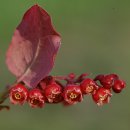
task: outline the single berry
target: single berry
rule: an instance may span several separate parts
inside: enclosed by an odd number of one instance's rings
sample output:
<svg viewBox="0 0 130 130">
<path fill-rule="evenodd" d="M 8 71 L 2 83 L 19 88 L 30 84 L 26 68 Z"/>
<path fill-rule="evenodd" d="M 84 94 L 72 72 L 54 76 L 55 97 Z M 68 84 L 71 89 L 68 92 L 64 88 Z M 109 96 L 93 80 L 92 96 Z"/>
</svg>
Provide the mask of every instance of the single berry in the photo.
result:
<svg viewBox="0 0 130 130">
<path fill-rule="evenodd" d="M 41 91 L 42 90 L 37 89 L 34 89 L 30 90 L 28 98 L 28 102 L 31 107 L 34 108 L 40 107 L 41 108 L 44 106 L 45 102 L 44 97 Z"/>
<path fill-rule="evenodd" d="M 73 85 L 68 85 L 64 88 L 63 97 L 64 97 L 64 101 L 67 102 L 67 103 L 73 105 L 71 104 L 76 104 L 77 102 L 81 102 L 83 100 L 82 93 L 80 87 L 81 86 L 75 85 L 71 84 Z"/>
<path fill-rule="evenodd" d="M 62 99 L 62 87 L 56 83 L 51 83 L 53 84 L 48 85 L 45 90 L 44 93 L 44 94 L 46 98 L 49 103 L 57 103 L 61 101 L 62 101 L 63 97 Z"/>
<path fill-rule="evenodd" d="M 119 80 L 119 79 L 115 81 L 113 86 L 112 87 L 113 91 L 116 93 L 120 93 L 121 92 L 124 87 L 125 89 L 126 84 L 123 80 Z"/>
<path fill-rule="evenodd" d="M 86 94 L 93 93 L 95 89 L 96 90 L 98 87 L 98 86 L 94 80 L 88 78 L 84 80 L 83 80 L 80 85 L 81 90 L 83 94 Z"/>
<path fill-rule="evenodd" d="M 71 73 L 67 76 L 71 79 L 75 79 L 76 75 L 73 73 Z"/>
<path fill-rule="evenodd" d="M 67 84 L 73 84 L 75 81 L 76 75 L 74 73 L 70 73 L 65 79 L 67 82 Z"/>
<path fill-rule="evenodd" d="M 107 89 L 102 87 L 97 90 L 95 90 L 95 91 L 92 95 L 93 100 L 97 103 L 98 106 L 102 106 L 104 104 L 109 103 L 110 98 L 112 95 L 110 89 Z"/>
<path fill-rule="evenodd" d="M 18 84 L 14 86 L 10 89 L 9 96 L 10 100 L 12 104 L 18 104 L 23 105 L 27 99 L 28 97 L 28 91 L 26 87 L 22 84 Z"/>
</svg>

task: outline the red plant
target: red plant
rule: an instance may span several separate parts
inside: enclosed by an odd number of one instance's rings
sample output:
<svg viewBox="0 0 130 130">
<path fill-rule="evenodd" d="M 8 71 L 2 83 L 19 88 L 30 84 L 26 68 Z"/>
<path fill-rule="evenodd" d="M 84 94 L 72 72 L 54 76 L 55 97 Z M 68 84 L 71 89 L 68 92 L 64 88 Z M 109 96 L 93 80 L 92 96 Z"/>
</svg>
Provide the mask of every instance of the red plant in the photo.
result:
<svg viewBox="0 0 130 130">
<path fill-rule="evenodd" d="M 71 104 L 76 104 L 77 102 L 81 102 L 83 99 L 81 90 L 79 85 L 71 84 L 72 85 L 67 85 L 64 90 L 63 93 L 63 97 L 65 102 L 68 104 L 73 105 Z"/>
<path fill-rule="evenodd" d="M 9 97 L 12 104 L 18 104 L 23 105 L 26 101 L 28 97 L 28 90 L 24 85 L 20 84 L 16 84 L 15 86 L 11 87 L 9 94 Z"/>
<path fill-rule="evenodd" d="M 61 38 L 59 34 L 55 30 L 51 22 L 51 18 L 47 12 L 38 5 L 34 5 L 25 13 L 21 22 L 16 29 L 13 36 L 9 47 L 7 51 L 6 62 L 9 69 L 16 77 L 16 82 L 12 85 L 6 88 L 5 92 L 0 95 L 0 104 L 1 104 L 9 97 L 11 103 L 15 104 L 19 104 L 23 105 L 26 101 L 31 107 L 35 108 L 38 107 L 42 108 L 46 103 L 57 103 L 61 102 L 66 105 L 70 105 L 75 104 L 83 100 L 84 96 L 88 95 L 92 95 L 93 99 L 98 105 L 102 105 L 109 102 L 110 97 L 112 96 L 111 89 L 116 93 L 121 92 L 126 85 L 124 81 L 120 79 L 116 74 L 112 74 L 104 75 L 102 74 L 97 76 L 93 79 L 87 78 L 88 74 L 84 73 L 77 77 L 73 72 L 66 76 L 49 76 L 49 74 L 53 68 L 56 56 L 59 48 L 61 44 Z M 9 107 L 4 105 L 0 105 L 0 109 L 6 108 L 8 109 Z M 61 80 L 67 81 L 64 85 Z"/>
<path fill-rule="evenodd" d="M 124 89 L 126 85 L 124 81 L 122 80 L 116 80 L 113 86 L 112 87 L 112 88 L 115 93 L 119 93 Z"/>
<path fill-rule="evenodd" d="M 62 101 L 62 87 L 55 82 L 52 83 L 47 86 L 46 87 L 44 90 L 44 94 L 46 98 L 48 103 L 58 103 Z"/>
<path fill-rule="evenodd" d="M 17 82 L 23 82 L 30 88 L 35 88 L 39 82 L 49 74 L 53 67 L 56 55 L 61 43 L 60 40 L 61 40 L 59 35 L 54 29 L 51 22 L 51 19 L 47 12 L 37 5 L 34 5 L 25 13 L 23 18 L 21 22 L 17 28 L 16 29 L 12 38 L 12 40 L 8 50 L 7 51 L 7 55 L 6 62 L 9 69 L 17 78 Z"/>
<path fill-rule="evenodd" d="M 101 106 L 106 103 L 109 103 L 110 99 L 110 98 L 112 95 L 110 89 L 107 89 L 103 87 L 100 87 L 98 90 L 94 90 L 96 91 L 92 94 L 93 100 L 98 104 L 96 105 Z"/>
<path fill-rule="evenodd" d="M 42 93 L 43 92 L 38 89 L 33 89 L 29 91 L 28 102 L 31 107 L 34 108 L 40 107 L 41 109 L 43 107 L 45 103 L 45 99 Z"/>
<path fill-rule="evenodd" d="M 84 80 L 83 80 L 80 85 L 80 87 L 82 91 L 83 94 L 89 94 L 95 92 L 93 91 L 98 89 L 98 86 L 94 80 L 88 78 Z"/>
</svg>

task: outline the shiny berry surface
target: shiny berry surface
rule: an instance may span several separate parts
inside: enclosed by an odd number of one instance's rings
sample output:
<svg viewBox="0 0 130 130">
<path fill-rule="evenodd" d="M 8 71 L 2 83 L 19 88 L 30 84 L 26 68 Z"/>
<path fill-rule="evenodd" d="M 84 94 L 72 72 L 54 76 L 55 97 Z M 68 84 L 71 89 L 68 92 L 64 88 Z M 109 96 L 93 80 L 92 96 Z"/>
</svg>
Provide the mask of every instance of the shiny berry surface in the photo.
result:
<svg viewBox="0 0 130 130">
<path fill-rule="evenodd" d="M 125 88 L 126 84 L 123 80 L 116 80 L 113 86 L 112 87 L 112 88 L 115 93 L 119 93 Z"/>
</svg>

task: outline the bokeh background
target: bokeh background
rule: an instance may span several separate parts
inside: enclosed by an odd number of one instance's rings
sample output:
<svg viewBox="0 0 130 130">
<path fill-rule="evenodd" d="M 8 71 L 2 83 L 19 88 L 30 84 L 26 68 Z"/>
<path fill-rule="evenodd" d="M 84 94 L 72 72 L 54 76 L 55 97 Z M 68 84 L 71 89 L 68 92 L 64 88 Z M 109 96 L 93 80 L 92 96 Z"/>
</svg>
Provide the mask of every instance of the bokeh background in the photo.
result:
<svg viewBox="0 0 130 130">
<path fill-rule="evenodd" d="M 86 72 L 91 73 L 93 78 L 96 74 L 105 73 L 115 73 L 120 74 L 121 78 L 125 79 L 127 83 L 127 87 L 120 95 L 114 94 L 112 98 L 111 103 L 102 107 L 97 107 L 92 100 L 91 97 L 86 97 L 83 102 L 73 106 L 69 107 L 64 107 L 61 105 L 46 105 L 46 107 L 42 109 L 31 109 L 28 105 L 20 106 L 15 106 L 11 105 L 11 110 L 9 111 L 4 110 L 0 112 L 0 130 L 11 130 L 9 129 L 18 130 L 80 130 L 130 130 L 130 79 L 130 10 L 130 0 L 69 0 L 71 1 L 63 0 L 0 0 L 0 91 L 2 91 L 6 84 L 10 84 L 14 82 L 15 78 L 7 69 L 5 62 L 5 54 L 11 40 L 12 35 L 14 30 L 19 23 L 25 11 L 34 4 L 36 3 L 40 4 L 43 8 L 47 10 L 52 17 L 54 25 L 57 30 L 62 36 L 62 46 L 57 57 L 55 66 L 52 72 L 53 75 L 65 75 L 71 72 L 75 72 L 76 74 L 80 74 Z M 9 101 L 6 101 L 5 104 L 9 104 Z"/>
</svg>

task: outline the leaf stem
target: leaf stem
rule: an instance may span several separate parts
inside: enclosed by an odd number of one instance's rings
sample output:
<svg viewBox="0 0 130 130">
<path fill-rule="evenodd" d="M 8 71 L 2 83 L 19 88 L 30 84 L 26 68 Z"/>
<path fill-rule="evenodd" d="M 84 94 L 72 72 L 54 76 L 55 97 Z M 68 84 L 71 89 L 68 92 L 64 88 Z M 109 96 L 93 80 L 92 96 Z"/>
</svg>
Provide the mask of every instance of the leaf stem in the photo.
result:
<svg viewBox="0 0 130 130">
<path fill-rule="evenodd" d="M 8 98 L 9 88 L 7 86 L 6 89 L 2 92 L 0 94 L 0 104 L 1 104 Z M 9 109 L 10 107 L 6 105 L 0 105 L 0 111 L 4 109 L 10 110 Z"/>
</svg>

